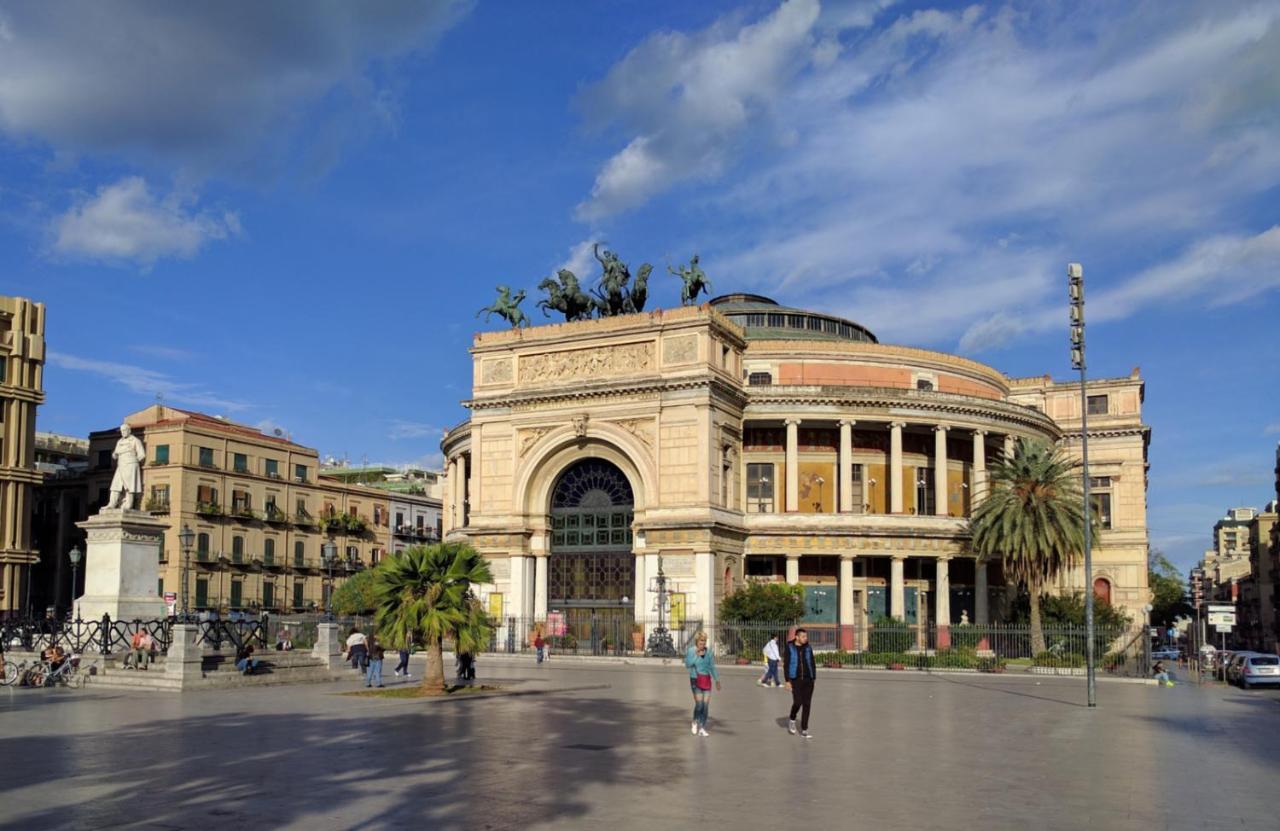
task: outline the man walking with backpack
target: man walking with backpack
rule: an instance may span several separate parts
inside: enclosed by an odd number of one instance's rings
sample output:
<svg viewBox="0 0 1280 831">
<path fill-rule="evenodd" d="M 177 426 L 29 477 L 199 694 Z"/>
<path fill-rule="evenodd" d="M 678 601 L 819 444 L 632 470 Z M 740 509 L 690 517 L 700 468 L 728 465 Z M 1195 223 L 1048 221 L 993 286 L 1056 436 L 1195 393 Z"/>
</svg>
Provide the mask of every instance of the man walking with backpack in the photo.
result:
<svg viewBox="0 0 1280 831">
<path fill-rule="evenodd" d="M 784 655 L 784 676 L 786 680 L 786 686 L 792 693 L 792 704 L 789 715 L 788 732 L 794 736 L 797 732 L 796 717 L 799 712 L 801 717 L 799 733 L 805 739 L 812 738 L 808 730 L 810 711 L 816 673 L 816 665 L 812 648 L 809 644 L 807 632 L 804 628 L 798 628 L 795 632 L 794 639 L 787 643 Z"/>
</svg>

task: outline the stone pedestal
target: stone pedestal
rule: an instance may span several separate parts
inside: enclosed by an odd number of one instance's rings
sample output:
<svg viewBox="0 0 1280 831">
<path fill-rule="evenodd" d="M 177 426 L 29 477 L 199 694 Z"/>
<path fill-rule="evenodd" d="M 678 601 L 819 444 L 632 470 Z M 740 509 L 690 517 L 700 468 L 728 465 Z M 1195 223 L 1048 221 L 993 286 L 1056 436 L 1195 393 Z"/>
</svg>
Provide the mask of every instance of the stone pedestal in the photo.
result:
<svg viewBox="0 0 1280 831">
<path fill-rule="evenodd" d="M 337 623 L 320 623 L 317 627 L 317 638 L 312 650 L 312 655 L 324 661 L 327 669 L 338 669 L 343 665 L 342 650 L 344 644 Z"/>
<path fill-rule="evenodd" d="M 181 685 L 185 686 L 203 678 L 202 665 L 204 650 L 202 646 L 195 643 L 199 627 L 191 624 L 175 624 L 172 628 L 172 641 L 166 654 L 165 672 L 166 676 L 178 680 Z"/>
<path fill-rule="evenodd" d="M 106 613 L 114 620 L 152 620 L 165 617 L 166 609 L 157 591 L 160 556 L 167 524 L 142 511 L 105 508 L 77 526 L 86 532 L 87 548 L 85 555 L 85 594 L 74 601 L 76 614 L 83 620 L 99 619 Z"/>
</svg>

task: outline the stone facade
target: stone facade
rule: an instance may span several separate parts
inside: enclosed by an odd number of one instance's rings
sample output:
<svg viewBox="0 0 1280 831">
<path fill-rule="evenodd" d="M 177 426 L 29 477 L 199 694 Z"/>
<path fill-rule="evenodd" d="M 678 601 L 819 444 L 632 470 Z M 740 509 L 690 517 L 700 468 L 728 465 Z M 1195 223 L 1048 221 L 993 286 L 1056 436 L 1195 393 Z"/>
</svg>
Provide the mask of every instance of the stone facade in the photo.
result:
<svg viewBox="0 0 1280 831">
<path fill-rule="evenodd" d="M 32 542 L 33 489 L 42 479 L 35 465 L 35 434 L 36 408 L 44 401 L 43 368 L 45 357 L 45 308 L 43 304 L 22 298 L 0 296 L 0 616 L 25 612 L 31 569 L 39 559 Z"/>
<path fill-rule="evenodd" d="M 703 306 L 476 335 L 472 352 L 475 379 L 469 420 L 447 432 L 441 445 L 448 462 L 444 511 L 445 536 L 470 540 L 495 566 L 495 584 L 484 588 L 491 609 L 528 621 L 575 609 L 652 623 L 658 558 L 674 592 L 673 616 L 712 625 L 720 599 L 749 577 L 803 584 L 814 622 L 857 626 L 882 614 L 921 624 L 988 621 L 1002 603 L 998 566 L 978 564 L 968 550 L 966 516 L 986 491 L 986 466 L 1021 436 L 1079 447 L 1079 387 L 1042 378 L 1013 380 L 985 365 L 953 355 L 880 343 L 858 324 L 777 306 L 759 297 L 748 308 L 731 296 Z M 1112 520 L 1096 550 L 1097 587 L 1131 612 L 1148 602 L 1145 506 L 1148 429 L 1141 421 L 1142 380 L 1133 376 L 1090 383 L 1090 393 L 1108 396 L 1108 411 L 1090 420 L 1090 453 L 1094 479 L 1105 478 Z M 565 482 L 589 474 L 602 484 L 575 496 Z M 622 578 L 635 586 L 627 596 L 599 586 Z M 578 551 L 597 543 L 608 558 L 595 562 Z M 1069 575 L 1063 588 L 1083 588 L 1082 576 Z M 620 536 L 615 522 L 626 514 L 631 523 Z M 626 483 L 606 485 L 611 470 Z"/>
</svg>

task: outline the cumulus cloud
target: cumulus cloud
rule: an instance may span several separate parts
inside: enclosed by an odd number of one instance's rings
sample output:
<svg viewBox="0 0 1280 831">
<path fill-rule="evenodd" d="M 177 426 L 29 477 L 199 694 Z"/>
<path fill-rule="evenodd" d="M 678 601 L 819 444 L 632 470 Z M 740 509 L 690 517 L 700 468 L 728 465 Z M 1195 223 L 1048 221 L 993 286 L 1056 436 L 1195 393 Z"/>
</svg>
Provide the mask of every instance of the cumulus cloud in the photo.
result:
<svg viewBox="0 0 1280 831">
<path fill-rule="evenodd" d="M 597 84 L 586 91 L 580 104 L 596 127 L 614 123 L 639 133 L 606 163 L 597 176 L 589 198 L 577 208 L 580 218 L 592 220 L 634 207 L 684 179 L 717 175 L 728 161 L 740 132 L 773 106 L 788 80 L 811 59 L 812 31 L 819 14 L 818 0 L 788 0 L 763 20 L 736 27 L 728 18 L 693 36 L 671 31 L 655 34 L 634 49 Z"/>
<path fill-rule="evenodd" d="M 1248 205 L 1280 183 L 1280 86 L 1280 7 L 1269 4 L 1169 2 L 1158 7 L 1097 4 L 1089 14 L 1063 15 L 1049 6 L 992 5 L 953 9 L 893 9 L 862 3 L 812 20 L 787 3 L 759 23 L 726 20 L 694 36 L 660 32 L 632 50 L 586 98 L 629 132 L 625 148 L 604 164 L 582 213 L 593 215 L 654 199 L 674 182 L 700 177 L 699 215 L 712 214 L 708 266 L 749 287 L 800 302 L 811 296 L 888 336 L 979 351 L 1062 322 L 1062 273 L 1067 260 L 1084 260 L 1090 280 L 1092 322 L 1107 299 L 1114 319 L 1163 302 L 1235 302 L 1276 287 L 1276 230 L 1240 220 Z M 750 93 L 730 84 L 704 119 L 688 113 L 689 89 L 713 89 L 725 70 L 702 56 L 764 29 L 786 33 L 768 39 L 770 78 Z M 1101 252 L 1132 251 L 1142 241 L 1129 269 L 1105 268 Z M 719 177 L 739 147 L 750 147 L 731 176 Z M 743 57 L 744 70 L 729 77 L 747 79 L 756 62 Z M 768 141 L 785 124 L 788 142 Z M 651 86 L 643 86 L 645 67 L 654 70 Z M 840 29 L 844 20 L 874 28 Z"/>
<path fill-rule="evenodd" d="M 112 262 L 133 262 L 147 267 L 164 257 L 190 258 L 211 241 L 224 239 L 240 232 L 239 218 L 232 212 L 194 211 L 177 193 L 158 200 L 141 177 L 127 177 L 113 184 L 104 186 L 93 196 L 82 201 L 54 220 L 52 228 L 52 250 L 57 255 L 74 259 L 79 258 Z"/>
<path fill-rule="evenodd" d="M 388 432 L 388 439 L 397 440 L 438 437 L 442 431 L 440 427 L 426 423 L 397 419 L 393 419 Z"/>
<path fill-rule="evenodd" d="M 0 131 L 45 141 L 62 151 L 120 153 L 142 159 L 163 158 L 200 171 L 222 164 L 259 164 L 304 122 L 313 128 L 308 133 L 321 142 L 354 124 L 395 121 L 394 95 L 370 66 L 427 47 L 471 7 L 467 0 L 346 2 L 330 0 L 302 3 L 263 3 L 250 0 L 189 4 L 122 0 L 108 4 L 86 0 L 64 2 L 6 4 L 0 16 Z M 323 98 L 327 117 L 319 127 L 308 119 Z"/>
<path fill-rule="evenodd" d="M 593 251 L 593 246 L 599 241 L 591 237 L 576 244 L 570 249 L 567 259 L 553 270 L 552 276 L 561 269 L 566 269 L 572 272 L 582 281 L 586 281 L 597 268 L 597 263 Z"/>
<path fill-rule="evenodd" d="M 86 358 L 52 350 L 48 355 L 48 363 L 61 369 L 90 373 L 114 382 L 141 396 L 151 399 L 160 396 L 165 402 L 220 412 L 237 412 L 251 409 L 252 404 L 226 398 L 199 384 L 179 381 L 162 372 L 134 365 Z"/>
</svg>

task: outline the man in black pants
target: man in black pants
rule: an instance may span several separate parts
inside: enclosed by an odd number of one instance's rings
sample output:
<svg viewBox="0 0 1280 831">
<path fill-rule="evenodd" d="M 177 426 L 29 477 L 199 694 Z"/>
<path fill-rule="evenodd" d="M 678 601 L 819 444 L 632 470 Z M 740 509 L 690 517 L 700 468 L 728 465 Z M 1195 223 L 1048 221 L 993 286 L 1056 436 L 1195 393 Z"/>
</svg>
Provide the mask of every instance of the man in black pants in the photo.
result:
<svg viewBox="0 0 1280 831">
<path fill-rule="evenodd" d="M 812 649 L 808 642 L 807 630 L 798 627 L 792 641 L 788 642 L 784 656 L 784 669 L 786 686 L 791 692 L 793 701 L 789 716 L 788 732 L 793 735 L 797 733 L 796 720 L 797 713 L 801 712 L 800 735 L 805 739 L 811 738 L 808 728 L 809 718 L 816 674 L 816 666 Z"/>
</svg>

